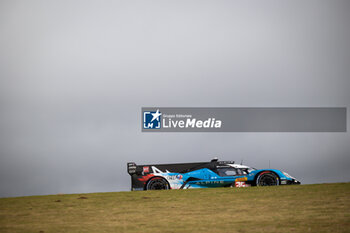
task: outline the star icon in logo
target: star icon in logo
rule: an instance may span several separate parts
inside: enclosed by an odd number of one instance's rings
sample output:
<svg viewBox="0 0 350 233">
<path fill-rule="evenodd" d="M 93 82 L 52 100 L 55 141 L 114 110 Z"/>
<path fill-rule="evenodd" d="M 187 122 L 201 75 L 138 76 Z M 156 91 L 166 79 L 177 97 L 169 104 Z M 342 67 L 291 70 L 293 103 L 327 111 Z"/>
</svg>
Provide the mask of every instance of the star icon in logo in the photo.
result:
<svg viewBox="0 0 350 233">
<path fill-rule="evenodd" d="M 157 109 L 156 113 L 152 113 L 153 118 L 152 118 L 151 122 L 153 122 L 156 118 L 158 122 L 159 120 L 159 116 L 160 116 L 163 114 L 159 112 L 159 109 Z"/>
</svg>

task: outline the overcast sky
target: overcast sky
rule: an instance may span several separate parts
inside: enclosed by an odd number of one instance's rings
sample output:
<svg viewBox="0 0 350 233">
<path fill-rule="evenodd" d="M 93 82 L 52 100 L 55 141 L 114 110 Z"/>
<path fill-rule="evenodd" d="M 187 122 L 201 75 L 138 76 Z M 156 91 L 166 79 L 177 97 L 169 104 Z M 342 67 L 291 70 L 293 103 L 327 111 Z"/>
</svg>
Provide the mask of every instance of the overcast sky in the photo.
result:
<svg viewBox="0 0 350 233">
<path fill-rule="evenodd" d="M 216 155 L 220 159 L 237 161 L 258 168 L 268 168 L 269 159 L 272 167 L 283 170 L 300 179 L 302 183 L 314 183 L 350 181 L 350 134 L 346 133 L 141 133 L 141 106 L 181 107 L 350 107 L 350 13 L 350 1 L 233 1 L 229 0 L 201 1 L 26 1 L 1 0 L 0 5 L 0 197 L 45 194 L 121 191 L 130 190 L 130 178 L 126 171 L 126 163 L 131 160 L 139 164 L 207 161 Z"/>
</svg>

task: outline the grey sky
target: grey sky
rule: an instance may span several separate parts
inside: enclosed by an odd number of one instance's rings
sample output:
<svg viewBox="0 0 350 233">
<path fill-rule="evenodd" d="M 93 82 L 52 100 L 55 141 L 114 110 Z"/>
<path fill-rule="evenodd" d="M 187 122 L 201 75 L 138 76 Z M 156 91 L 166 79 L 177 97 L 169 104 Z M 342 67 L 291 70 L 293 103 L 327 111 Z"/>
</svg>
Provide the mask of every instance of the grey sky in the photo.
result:
<svg viewBox="0 0 350 233">
<path fill-rule="evenodd" d="M 350 133 L 161 133 L 157 134 L 141 133 L 140 114 L 141 106 L 193 107 L 350 107 L 350 45 L 350 1 L 107 1 L 2 1 L 0 6 L 0 196 L 113 191 L 130 190 L 130 178 L 126 171 L 126 162 L 147 163 L 191 162 L 206 161 L 217 155 L 221 159 L 244 160 L 245 164 L 260 168 L 268 167 L 269 159 L 272 167 L 287 171 L 305 183 L 350 181 Z"/>
</svg>

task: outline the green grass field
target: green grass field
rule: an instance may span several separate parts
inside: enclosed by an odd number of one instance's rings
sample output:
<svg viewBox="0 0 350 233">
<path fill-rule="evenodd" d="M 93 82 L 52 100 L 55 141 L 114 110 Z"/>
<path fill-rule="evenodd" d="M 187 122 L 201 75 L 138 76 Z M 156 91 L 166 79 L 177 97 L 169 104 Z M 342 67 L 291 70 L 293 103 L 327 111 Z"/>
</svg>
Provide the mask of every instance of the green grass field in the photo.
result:
<svg viewBox="0 0 350 233">
<path fill-rule="evenodd" d="M 350 232 L 350 183 L 337 183 L 333 184 L 325 184 L 290 186 L 238 188 L 226 188 L 206 189 L 147 191 L 58 195 L 5 198 L 0 198 L 0 232 L 19 232 L 32 233 L 67 232 L 71 233 L 80 232 L 92 232 L 96 233 L 109 232 L 319 232 Z"/>
</svg>

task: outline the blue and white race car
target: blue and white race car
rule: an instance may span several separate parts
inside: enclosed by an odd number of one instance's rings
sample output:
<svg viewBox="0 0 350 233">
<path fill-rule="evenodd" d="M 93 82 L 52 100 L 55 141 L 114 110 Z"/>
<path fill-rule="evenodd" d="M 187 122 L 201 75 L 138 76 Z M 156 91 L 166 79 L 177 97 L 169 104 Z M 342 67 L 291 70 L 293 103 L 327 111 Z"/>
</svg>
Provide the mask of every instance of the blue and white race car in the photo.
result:
<svg viewBox="0 0 350 233">
<path fill-rule="evenodd" d="M 132 185 L 131 190 L 149 190 L 172 189 L 204 188 L 215 187 L 237 187 L 260 186 L 268 186 L 283 185 L 300 184 L 300 182 L 285 172 L 274 169 L 255 169 L 245 165 L 237 164 L 233 161 L 218 161 L 218 159 L 214 159 L 209 162 L 193 163 L 165 164 L 143 165 L 136 165 L 134 162 L 128 163 L 128 172 L 131 176 L 132 180 Z"/>
</svg>

